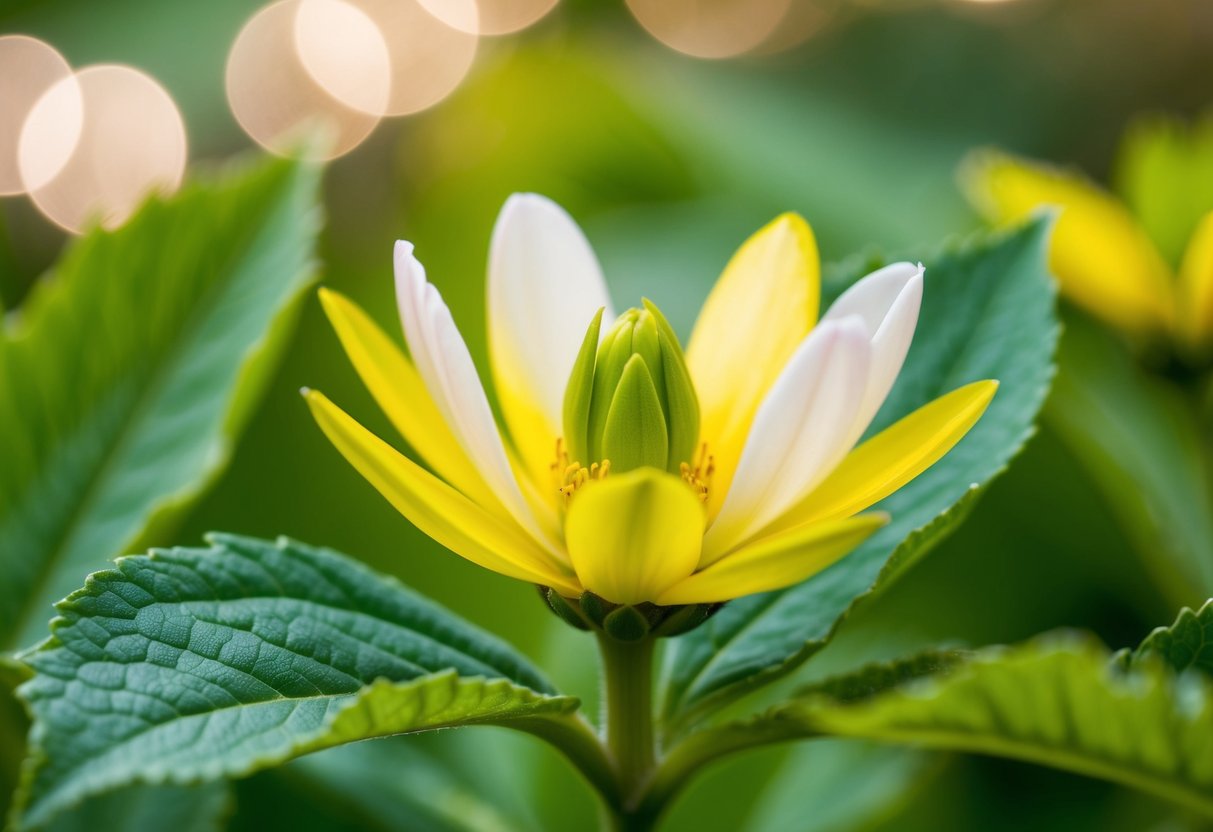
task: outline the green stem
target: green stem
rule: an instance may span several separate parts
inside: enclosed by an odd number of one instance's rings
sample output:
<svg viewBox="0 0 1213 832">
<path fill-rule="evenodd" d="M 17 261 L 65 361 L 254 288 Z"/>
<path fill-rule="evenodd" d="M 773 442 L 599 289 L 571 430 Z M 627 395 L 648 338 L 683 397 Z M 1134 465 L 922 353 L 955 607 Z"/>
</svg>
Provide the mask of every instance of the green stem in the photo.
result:
<svg viewBox="0 0 1213 832">
<path fill-rule="evenodd" d="M 561 721 L 545 719 L 514 721 L 510 727 L 526 731 L 546 741 L 562 753 L 601 795 L 608 805 L 618 805 L 622 799 L 619 789 L 619 783 L 613 762 L 608 757 L 598 736 L 582 716 L 577 715 Z"/>
<path fill-rule="evenodd" d="M 635 808 L 636 814 L 657 816 L 690 781 L 708 765 L 720 759 L 751 748 L 811 737 L 810 733 L 790 738 L 786 728 L 778 724 L 766 725 L 756 723 L 739 727 L 729 726 L 705 729 L 691 735 L 673 747 L 647 782 Z"/>
<path fill-rule="evenodd" d="M 613 806 L 615 828 L 621 832 L 640 832 L 653 828 L 658 814 L 648 805 L 641 812 L 640 799 L 656 766 L 655 734 L 653 728 L 652 679 L 654 648 L 654 640 L 647 638 L 632 642 L 619 641 L 601 633 L 599 641 L 603 664 L 606 744 L 616 769 L 619 785 L 620 800 Z"/>
</svg>

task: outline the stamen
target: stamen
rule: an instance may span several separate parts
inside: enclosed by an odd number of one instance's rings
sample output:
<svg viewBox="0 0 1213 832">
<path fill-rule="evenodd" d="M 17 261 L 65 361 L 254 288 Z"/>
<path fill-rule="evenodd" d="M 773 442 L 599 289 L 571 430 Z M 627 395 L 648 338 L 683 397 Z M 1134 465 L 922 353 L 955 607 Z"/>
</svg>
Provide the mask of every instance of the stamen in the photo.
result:
<svg viewBox="0 0 1213 832">
<path fill-rule="evenodd" d="M 709 452 L 708 445 L 705 441 L 700 447 L 695 457 L 690 464 L 685 462 L 680 464 L 680 473 L 682 478 L 692 489 L 703 503 L 707 501 L 711 485 L 711 480 L 715 469 L 714 458 Z"/>
<path fill-rule="evenodd" d="M 556 456 L 550 465 L 555 487 L 567 502 L 574 492 L 592 480 L 603 480 L 610 472 L 610 461 L 592 462 L 588 468 L 579 461 L 570 461 L 562 439 L 557 439 L 555 444 Z"/>
<path fill-rule="evenodd" d="M 563 445 L 563 439 L 558 437 L 555 442 L 555 454 L 553 462 L 549 466 L 555 480 L 561 480 L 560 472 L 568 465 L 568 455 Z"/>
<path fill-rule="evenodd" d="M 609 459 L 593 462 L 587 468 L 579 461 L 570 461 L 562 439 L 557 439 L 555 445 L 556 457 L 549 466 L 557 492 L 568 501 L 577 490 L 592 481 L 605 479 L 610 474 L 611 464 Z M 701 501 L 707 501 L 715 468 L 714 458 L 709 452 L 706 441 L 700 447 L 692 461 L 680 463 L 680 475 Z"/>
</svg>

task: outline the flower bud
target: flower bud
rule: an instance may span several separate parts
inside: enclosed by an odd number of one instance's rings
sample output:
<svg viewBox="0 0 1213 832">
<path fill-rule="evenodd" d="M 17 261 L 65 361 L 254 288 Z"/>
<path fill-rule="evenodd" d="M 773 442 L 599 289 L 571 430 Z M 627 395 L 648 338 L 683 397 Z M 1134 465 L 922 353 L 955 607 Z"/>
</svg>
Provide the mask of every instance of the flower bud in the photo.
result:
<svg viewBox="0 0 1213 832">
<path fill-rule="evenodd" d="M 698 441 L 699 407 L 680 346 L 668 322 L 656 307 L 646 300 L 642 310 L 631 309 L 621 315 L 599 344 L 601 310 L 592 322 L 575 364 L 566 391 L 563 417 L 566 443 L 570 460 L 586 466 L 609 461 L 612 472 L 647 466 L 679 473 L 681 464 L 691 460 Z"/>
</svg>

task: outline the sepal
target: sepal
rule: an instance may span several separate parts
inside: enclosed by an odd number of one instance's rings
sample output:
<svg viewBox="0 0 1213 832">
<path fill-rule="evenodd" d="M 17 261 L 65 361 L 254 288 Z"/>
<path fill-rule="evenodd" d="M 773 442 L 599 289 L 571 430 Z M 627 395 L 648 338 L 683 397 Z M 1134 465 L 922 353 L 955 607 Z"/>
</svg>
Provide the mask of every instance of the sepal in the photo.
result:
<svg viewBox="0 0 1213 832">
<path fill-rule="evenodd" d="M 633 605 L 612 603 L 591 592 L 585 592 L 575 599 L 565 597 L 551 588 L 539 587 L 540 593 L 548 607 L 563 621 L 576 629 L 602 632 L 616 640 L 625 642 L 636 641 L 649 636 L 658 638 L 679 636 L 696 628 L 708 620 L 724 605 L 720 603 L 661 606 L 647 602 Z"/>
</svg>

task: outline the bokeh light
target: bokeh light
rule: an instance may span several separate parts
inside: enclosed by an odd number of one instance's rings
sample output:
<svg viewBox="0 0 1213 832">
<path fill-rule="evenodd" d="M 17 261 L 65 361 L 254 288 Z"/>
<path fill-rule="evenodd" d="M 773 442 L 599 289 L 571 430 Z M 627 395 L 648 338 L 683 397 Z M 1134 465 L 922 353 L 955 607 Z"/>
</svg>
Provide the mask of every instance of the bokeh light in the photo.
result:
<svg viewBox="0 0 1213 832">
<path fill-rule="evenodd" d="M 55 49 L 43 42 L 27 36 L 14 35 L 0 37 L 0 195 L 12 195 L 25 191 L 18 162 L 18 145 L 22 128 L 34 104 L 55 84 L 71 76 L 70 65 Z M 78 135 L 78 123 L 74 133 L 55 137 L 58 142 L 70 142 L 66 153 L 60 152 L 59 167 L 66 161 Z M 43 182 L 55 174 L 55 170 L 43 171 Z"/>
<path fill-rule="evenodd" d="M 493 36 L 517 32 L 535 23 L 549 13 L 557 4 L 558 0 L 419 0 L 422 6 L 432 15 L 449 26 L 467 33 Z"/>
<path fill-rule="evenodd" d="M 753 50 L 773 35 L 789 10 L 791 0 L 627 0 L 627 4 L 637 21 L 654 37 L 669 47 L 690 56 L 713 59 L 734 57 Z"/>
<path fill-rule="evenodd" d="M 759 45 L 750 51 L 751 54 L 766 55 L 781 53 L 797 48 L 828 27 L 838 16 L 839 8 L 845 0 L 792 0 L 782 18 L 768 37 Z"/>
<path fill-rule="evenodd" d="M 338 0 L 325 0 L 321 6 L 305 7 L 319 0 L 281 0 L 260 10 L 243 26 L 228 55 L 225 79 L 227 97 L 233 114 L 245 132 L 269 151 L 283 155 L 302 155 L 314 160 L 337 158 L 359 145 L 380 121 L 380 115 L 353 107 L 334 96 L 327 89 L 348 90 L 355 79 L 368 72 L 379 72 L 370 94 L 354 98 L 361 103 L 378 98 L 380 111 L 385 108 L 391 80 L 381 35 L 373 50 L 382 49 L 377 58 L 359 54 L 368 30 L 354 23 L 355 41 L 315 37 L 311 30 L 329 14 Z M 299 48 L 301 35 L 307 40 L 308 66 L 304 65 Z M 343 10 L 336 13 L 349 24 L 355 18 Z M 317 82 L 316 74 L 324 78 L 326 87 Z M 317 15 L 310 23 L 308 15 Z"/>
<path fill-rule="evenodd" d="M 170 194 L 181 185 L 187 158 L 186 135 L 182 117 L 170 95 L 151 77 L 129 66 L 101 65 L 86 68 L 53 84 L 35 103 L 23 125 L 18 144 L 18 164 L 23 185 L 39 210 L 55 223 L 70 231 L 79 232 L 95 222 L 112 229 L 124 222 L 152 190 Z"/>
<path fill-rule="evenodd" d="M 294 26 L 295 45 L 300 61 L 309 75 L 324 91 L 351 108 L 375 116 L 381 116 L 386 112 L 391 81 L 391 64 L 386 43 L 379 27 L 365 12 L 343 0 L 301 0 L 296 10 Z"/>
<path fill-rule="evenodd" d="M 390 92 L 385 111 L 385 115 L 398 116 L 418 112 L 434 105 L 452 93 L 469 72 L 477 51 L 478 37 L 466 30 L 453 27 L 438 19 L 415 0 L 348 0 L 377 25 L 385 41 L 390 64 Z M 451 0 L 456 5 L 462 3 L 465 8 L 464 17 L 477 25 L 478 13 L 474 0 Z"/>
</svg>

